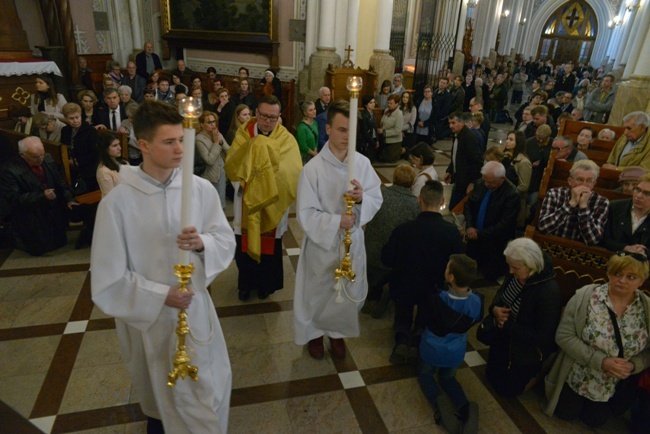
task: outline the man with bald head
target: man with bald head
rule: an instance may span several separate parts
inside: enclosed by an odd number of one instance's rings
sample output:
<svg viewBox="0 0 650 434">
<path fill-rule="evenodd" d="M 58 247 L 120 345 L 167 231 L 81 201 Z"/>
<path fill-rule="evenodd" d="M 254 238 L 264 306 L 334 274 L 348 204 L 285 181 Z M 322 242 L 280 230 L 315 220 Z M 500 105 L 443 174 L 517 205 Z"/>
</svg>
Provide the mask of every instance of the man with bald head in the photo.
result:
<svg viewBox="0 0 650 434">
<path fill-rule="evenodd" d="M 142 77 L 136 73 L 137 69 L 136 63 L 132 61 L 128 61 L 126 66 L 127 74 L 123 77 L 122 84 L 128 86 L 132 89 L 132 99 L 136 101 L 138 104 L 142 102 L 144 98 L 143 92 L 146 87 L 146 80 Z"/>
<path fill-rule="evenodd" d="M 148 79 L 152 72 L 156 70 L 162 70 L 162 65 L 161 60 L 157 54 L 153 52 L 154 48 L 153 43 L 147 41 L 144 45 L 144 50 L 136 55 L 135 60 L 137 70 L 137 74 L 145 79 Z"/>
<path fill-rule="evenodd" d="M 11 223 L 11 230 L 16 248 L 23 250 L 32 255 L 37 256 L 64 246 L 67 242 L 66 233 L 68 222 L 66 207 L 70 210 L 79 203 L 74 202 L 72 189 L 63 181 L 51 156 L 46 153 L 39 137 L 27 137 L 18 143 L 19 155 L 6 162 L 0 170 L 0 193 L 9 208 L 8 219 Z"/>
</svg>

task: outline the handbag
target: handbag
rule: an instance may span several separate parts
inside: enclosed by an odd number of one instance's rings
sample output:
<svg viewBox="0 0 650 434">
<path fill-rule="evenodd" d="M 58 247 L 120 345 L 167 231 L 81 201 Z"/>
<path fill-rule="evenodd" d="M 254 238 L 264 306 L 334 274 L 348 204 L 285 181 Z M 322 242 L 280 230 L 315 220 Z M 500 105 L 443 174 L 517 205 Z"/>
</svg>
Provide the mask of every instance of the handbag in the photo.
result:
<svg viewBox="0 0 650 434">
<path fill-rule="evenodd" d="M 488 314 L 481 322 L 477 330 L 476 335 L 477 339 L 482 343 L 486 345 L 491 346 L 496 340 L 499 330 L 497 326 L 495 317 L 491 314 Z"/>
</svg>

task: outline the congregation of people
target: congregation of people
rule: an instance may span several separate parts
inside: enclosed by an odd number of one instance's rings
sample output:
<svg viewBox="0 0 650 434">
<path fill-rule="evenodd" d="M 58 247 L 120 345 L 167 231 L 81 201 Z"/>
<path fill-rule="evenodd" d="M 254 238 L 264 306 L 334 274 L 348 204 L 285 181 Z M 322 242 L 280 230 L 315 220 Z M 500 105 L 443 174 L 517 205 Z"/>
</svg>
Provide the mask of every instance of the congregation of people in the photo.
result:
<svg viewBox="0 0 650 434">
<path fill-rule="evenodd" d="M 18 143 L 18 154 L 5 160 L 0 175 L 0 218 L 10 221 L 15 248 L 40 256 L 65 245 L 69 221 L 83 225 L 75 248 L 91 245 L 92 299 L 103 312 L 115 317 L 125 357 L 152 432 L 227 432 L 232 377 L 226 344 L 207 285 L 235 259 L 239 300 L 264 299 L 285 288 L 282 237 L 288 230 L 291 207 L 304 234 L 297 266 L 293 302 L 294 342 L 315 359 L 347 357 L 345 339 L 360 336 L 360 311 L 379 319 L 393 302 L 394 346 L 388 361 L 416 368 L 418 381 L 438 423 L 476 433 L 480 403 L 470 402 L 455 374 L 464 361 L 468 331 L 476 326 L 478 339 L 490 348 L 485 376 L 497 395 L 516 397 L 543 381 L 547 398 L 544 413 L 565 420 L 579 419 L 593 429 L 632 409 L 632 422 L 639 433 L 649 428 L 650 392 L 638 384 L 650 384 L 650 297 L 641 290 L 649 275 L 650 221 L 650 116 L 634 111 L 623 118 L 623 135 L 593 125 L 607 122 L 616 95 L 614 77 L 588 64 L 553 65 L 548 61 L 521 61 L 495 65 L 472 58 L 460 76 L 446 71 L 418 92 L 406 89 L 404 76 L 398 73 L 361 99 L 358 119 L 350 119 L 350 103 L 335 99 L 330 88 L 322 86 L 317 99 L 298 103 L 299 123 L 283 125 L 282 82 L 270 69 L 255 83 L 244 66 L 238 70 L 235 93 L 213 66 L 201 76 L 179 59 L 173 72 L 165 72 L 151 42 L 123 69 L 117 61 L 108 64 L 101 95 L 96 95 L 85 59 L 80 59 L 81 81 L 88 87 L 68 103 L 48 75 L 37 78 L 30 106 L 12 108 L 17 131 L 28 135 Z M 523 236 L 527 224 L 542 233 L 609 250 L 607 282 L 578 287 L 566 304 L 556 277 L 552 259 L 534 240 Z M 150 378 L 165 377 L 169 366 L 159 348 L 173 348 L 172 335 L 178 309 L 187 309 L 194 319 L 191 333 L 209 343 L 195 346 L 194 362 L 201 368 L 197 389 L 172 389 Z M 197 127 L 191 226 L 180 228 L 181 174 L 183 129 L 178 107 L 187 96 L 203 102 Z M 189 252 L 195 267 L 190 291 L 183 292 L 176 283 L 169 251 L 176 247 Z M 539 199 L 545 171 L 552 159 L 572 163 L 566 186 L 551 188 Z M 67 184 L 42 142 L 58 142 L 67 148 L 72 183 Z M 610 201 L 597 186 L 601 171 L 618 171 L 622 199 Z M 341 244 L 348 231 L 356 278 L 334 275 L 341 262 Z M 587 155 L 594 140 L 613 141 L 611 155 L 600 166 Z M 450 139 L 449 164 L 438 179 L 435 143 Z M 484 278 L 499 286 L 489 306 L 473 285 Z M 391 186 L 383 185 L 372 163 L 396 163 Z M 564 119 L 587 122 L 575 138 L 557 133 Z M 509 124 L 502 144 L 487 140 L 493 124 Z M 348 140 L 355 140 L 354 178 L 348 182 Z M 99 190 L 100 203 L 80 204 L 79 197 Z M 453 405 L 447 414 L 440 404 L 443 390 Z M 227 201 L 234 205 L 232 226 L 225 217 Z M 349 138 L 350 122 L 357 122 L 357 137 Z M 462 217 L 463 225 L 447 216 L 450 211 Z M 187 415 L 195 402 L 209 403 Z M 453 185 L 447 204 L 444 183 Z M 347 212 L 343 194 L 349 196 L 351 211 Z"/>
</svg>

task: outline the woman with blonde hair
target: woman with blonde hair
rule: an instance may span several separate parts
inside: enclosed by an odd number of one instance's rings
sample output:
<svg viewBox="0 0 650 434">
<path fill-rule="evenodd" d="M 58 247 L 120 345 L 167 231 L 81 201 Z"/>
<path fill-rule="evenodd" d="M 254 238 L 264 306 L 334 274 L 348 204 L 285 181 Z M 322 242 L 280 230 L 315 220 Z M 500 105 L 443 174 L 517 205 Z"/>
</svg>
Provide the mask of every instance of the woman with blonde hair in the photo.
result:
<svg viewBox="0 0 650 434">
<path fill-rule="evenodd" d="M 82 108 L 82 114 L 84 119 L 88 124 L 92 125 L 92 118 L 94 111 L 95 106 L 98 100 L 94 92 L 90 90 L 83 90 L 78 93 L 77 97 L 80 104 Z"/>
<path fill-rule="evenodd" d="M 196 137 L 196 149 L 197 155 L 194 160 L 200 158 L 205 166 L 203 173 L 197 175 L 211 182 L 216 189 L 220 198 L 222 208 L 225 209 L 226 203 L 226 177 L 224 168 L 226 152 L 230 147 L 219 131 L 218 126 L 219 118 L 216 113 L 209 111 L 204 111 L 199 118 L 200 129 Z"/>
<path fill-rule="evenodd" d="M 635 401 L 637 394 L 637 374 L 650 366 L 650 299 L 639 289 L 649 276 L 648 258 L 645 254 L 625 251 L 620 251 L 611 257 L 607 264 L 608 283 L 592 284 L 579 288 L 568 302 L 555 336 L 560 351 L 550 372 L 544 381 L 548 403 L 543 411 L 550 416 L 554 414 L 560 419 L 567 420 L 579 419 L 593 429 L 605 424 L 610 417 L 624 414 Z"/>
</svg>

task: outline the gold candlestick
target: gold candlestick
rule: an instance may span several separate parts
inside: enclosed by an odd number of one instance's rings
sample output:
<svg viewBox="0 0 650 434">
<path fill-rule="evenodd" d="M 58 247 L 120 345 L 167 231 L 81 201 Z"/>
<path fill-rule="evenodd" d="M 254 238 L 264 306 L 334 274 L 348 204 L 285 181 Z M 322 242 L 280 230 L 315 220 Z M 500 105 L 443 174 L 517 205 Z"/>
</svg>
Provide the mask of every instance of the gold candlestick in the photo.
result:
<svg viewBox="0 0 650 434">
<path fill-rule="evenodd" d="M 175 332 L 178 336 L 177 350 L 173 361 L 174 369 L 168 373 L 168 387 L 174 387 L 178 378 L 184 379 L 188 376 L 195 381 L 198 379 L 198 367 L 190 364 L 190 358 L 186 351 L 185 338 L 190 331 L 187 321 L 187 314 L 184 309 L 180 309 L 178 315 L 178 325 Z M 187 291 L 187 286 L 194 270 L 194 265 L 191 263 L 186 265 L 180 264 L 174 265 L 175 275 L 178 276 L 178 282 L 180 286 L 179 291 L 183 292 Z"/>
<path fill-rule="evenodd" d="M 346 229 L 343 243 L 345 247 L 345 255 L 341 262 L 340 267 L 335 270 L 335 279 L 339 280 L 342 278 L 348 279 L 351 283 L 355 281 L 355 274 L 352 268 L 352 262 L 350 254 L 350 245 L 352 244 L 351 235 L 351 229 Z M 344 198 L 346 205 L 346 215 L 352 215 L 352 209 L 356 200 L 351 196 L 345 193 Z"/>
</svg>

